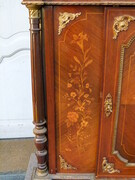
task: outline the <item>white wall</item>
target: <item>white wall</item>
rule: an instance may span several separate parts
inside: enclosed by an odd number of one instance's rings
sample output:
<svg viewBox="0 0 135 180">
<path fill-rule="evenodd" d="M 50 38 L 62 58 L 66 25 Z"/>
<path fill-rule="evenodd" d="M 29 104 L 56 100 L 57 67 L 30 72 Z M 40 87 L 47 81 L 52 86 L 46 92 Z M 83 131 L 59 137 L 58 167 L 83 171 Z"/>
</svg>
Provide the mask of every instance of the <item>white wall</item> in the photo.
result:
<svg viewBox="0 0 135 180">
<path fill-rule="evenodd" d="M 32 137 L 33 135 L 32 131 L 33 127 L 32 122 L 33 117 L 32 114 L 32 106 L 31 83 L 30 60 L 30 45 L 29 26 L 28 11 L 25 6 L 21 5 L 21 0 L 0 0 L 0 138 L 13 138 L 28 137 Z"/>
</svg>

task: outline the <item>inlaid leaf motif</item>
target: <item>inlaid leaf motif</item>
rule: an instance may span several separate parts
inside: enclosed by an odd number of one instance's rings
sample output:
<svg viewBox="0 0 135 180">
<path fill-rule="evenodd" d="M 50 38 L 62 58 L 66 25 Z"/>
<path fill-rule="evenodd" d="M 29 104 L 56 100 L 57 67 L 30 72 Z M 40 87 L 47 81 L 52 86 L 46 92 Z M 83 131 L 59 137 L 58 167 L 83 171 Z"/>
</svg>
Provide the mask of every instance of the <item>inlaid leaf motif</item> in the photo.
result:
<svg viewBox="0 0 135 180">
<path fill-rule="evenodd" d="M 81 64 L 77 57 L 75 55 L 74 58 L 75 62 L 77 62 L 80 66 Z"/>
<path fill-rule="evenodd" d="M 91 47 L 90 47 L 85 51 L 84 55 L 85 57 L 84 61 L 85 63 L 88 59 L 88 56 L 87 56 L 89 52 L 91 49 Z"/>
<path fill-rule="evenodd" d="M 94 60 L 90 60 L 85 63 L 85 67 L 86 67 L 92 63 L 93 61 Z"/>
<path fill-rule="evenodd" d="M 89 109 L 90 104 L 94 101 L 94 99 L 91 95 L 92 91 L 92 87 L 88 81 L 88 76 L 87 69 L 89 65 L 94 61 L 90 57 L 90 55 L 91 47 L 90 47 L 86 49 L 83 47 L 87 47 L 84 44 L 89 41 L 88 40 L 88 36 L 82 32 L 81 33 L 73 35 L 73 40 L 70 42 L 74 44 L 79 48 L 82 55 L 81 57 L 77 57 L 77 55 L 73 56 L 74 63 L 69 65 L 70 67 L 68 74 L 69 80 L 68 78 L 67 87 L 67 91 L 64 97 L 68 102 L 67 105 L 68 107 L 72 107 L 72 110 L 68 112 L 67 113 L 65 122 L 69 133 L 73 128 L 75 132 L 76 130 L 75 137 L 71 137 L 73 136 L 67 134 L 65 135 L 70 142 L 73 142 L 73 139 L 76 139 L 78 149 L 80 146 L 79 140 L 83 141 L 86 137 L 85 138 L 84 132 L 87 127 L 89 123 L 89 119 L 91 119 L 91 112 Z"/>
</svg>

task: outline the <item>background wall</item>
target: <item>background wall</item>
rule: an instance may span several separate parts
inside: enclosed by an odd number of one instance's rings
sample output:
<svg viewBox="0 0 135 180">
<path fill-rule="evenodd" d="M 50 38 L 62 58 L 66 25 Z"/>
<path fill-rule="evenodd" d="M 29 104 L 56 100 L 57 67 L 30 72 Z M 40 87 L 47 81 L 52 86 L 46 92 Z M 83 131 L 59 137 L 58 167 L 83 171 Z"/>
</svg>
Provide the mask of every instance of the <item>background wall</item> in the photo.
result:
<svg viewBox="0 0 135 180">
<path fill-rule="evenodd" d="M 0 20 L 1 24 L 0 29 L 0 139 L 8 138 L 33 137 L 32 128 L 33 130 L 32 119 L 33 119 L 32 114 L 32 106 L 31 83 L 30 60 L 30 45 L 29 26 L 28 11 L 25 6 L 21 5 L 21 0 L 0 0 Z"/>
</svg>

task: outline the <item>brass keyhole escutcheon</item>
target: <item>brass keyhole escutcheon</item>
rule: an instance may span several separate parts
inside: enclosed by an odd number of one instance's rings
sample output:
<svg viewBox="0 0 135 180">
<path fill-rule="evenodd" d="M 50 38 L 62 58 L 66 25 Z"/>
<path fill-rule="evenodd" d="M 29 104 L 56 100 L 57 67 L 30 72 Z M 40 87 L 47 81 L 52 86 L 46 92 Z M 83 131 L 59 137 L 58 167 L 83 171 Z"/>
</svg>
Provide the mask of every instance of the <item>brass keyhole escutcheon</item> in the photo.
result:
<svg viewBox="0 0 135 180">
<path fill-rule="evenodd" d="M 112 97 L 110 93 L 108 93 L 105 99 L 104 104 L 104 109 L 106 117 L 109 117 L 111 114 L 113 110 L 113 106 L 112 103 L 113 105 L 112 101 Z"/>
</svg>

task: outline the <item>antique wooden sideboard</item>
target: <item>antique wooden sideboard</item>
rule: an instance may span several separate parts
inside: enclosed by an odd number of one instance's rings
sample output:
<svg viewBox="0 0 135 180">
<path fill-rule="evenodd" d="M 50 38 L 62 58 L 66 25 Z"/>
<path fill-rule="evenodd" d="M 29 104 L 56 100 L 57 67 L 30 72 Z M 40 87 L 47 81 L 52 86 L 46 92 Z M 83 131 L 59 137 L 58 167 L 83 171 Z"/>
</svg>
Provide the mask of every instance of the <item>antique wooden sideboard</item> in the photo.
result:
<svg viewBox="0 0 135 180">
<path fill-rule="evenodd" d="M 97 177 L 107 178 L 112 177 L 128 178 L 135 177 L 135 0 L 126 1 L 122 0 L 73 0 L 23 0 L 22 3 L 26 5 L 29 10 L 29 14 L 31 41 L 31 62 L 32 80 L 33 102 L 35 144 L 37 148 L 36 154 L 38 162 L 38 166 L 32 179 L 91 179 L 94 173 Z"/>
</svg>

